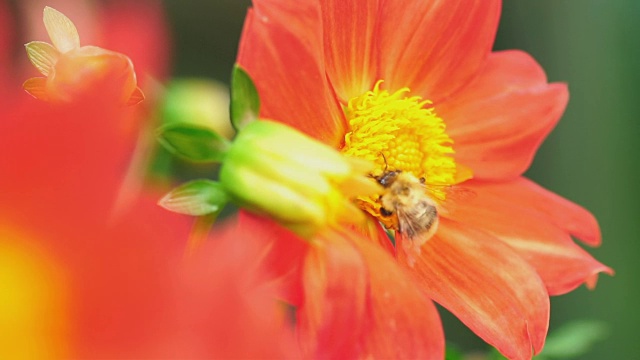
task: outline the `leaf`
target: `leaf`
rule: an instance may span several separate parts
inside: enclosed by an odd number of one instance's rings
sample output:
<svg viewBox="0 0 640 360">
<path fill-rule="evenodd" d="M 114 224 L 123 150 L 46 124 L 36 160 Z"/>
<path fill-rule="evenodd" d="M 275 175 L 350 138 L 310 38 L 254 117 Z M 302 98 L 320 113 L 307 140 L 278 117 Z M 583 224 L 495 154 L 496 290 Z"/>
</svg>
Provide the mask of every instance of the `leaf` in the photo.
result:
<svg viewBox="0 0 640 360">
<path fill-rule="evenodd" d="M 232 73 L 231 86 L 231 96 L 230 111 L 232 124 L 236 131 L 240 131 L 245 126 L 249 123 L 256 120 L 259 116 L 260 102 L 259 96 L 257 90 L 253 81 L 247 73 L 239 65 L 235 65 Z"/>
<path fill-rule="evenodd" d="M 538 359 L 546 358 L 557 359 L 566 359 L 579 357 L 587 353 L 593 346 L 597 342 L 605 339 L 608 333 L 607 325 L 602 322 L 591 320 L 579 320 L 564 325 L 550 334 L 547 339 L 546 344 Z"/>
<path fill-rule="evenodd" d="M 79 36 L 76 28 L 72 21 L 60 12 L 50 7 L 44 7 L 43 19 L 45 27 L 54 46 L 62 53 L 67 52 L 80 46 Z"/>
<path fill-rule="evenodd" d="M 43 75 L 48 76 L 51 70 L 55 65 L 59 57 L 59 51 L 50 44 L 45 42 L 37 41 L 33 41 L 25 44 L 25 46 L 29 59 L 32 63 Z"/>
<path fill-rule="evenodd" d="M 194 162 L 221 162 L 225 155 L 230 145 L 229 141 L 209 128 L 194 124 L 184 123 L 171 123 L 160 127 L 157 131 L 158 141 L 171 152 Z"/>
<path fill-rule="evenodd" d="M 200 179 L 185 183 L 174 189 L 163 197 L 158 203 L 162 207 L 170 211 L 182 214 L 197 216 L 219 213 L 228 201 L 228 196 L 222 185 L 218 182 L 210 180 Z"/>
</svg>

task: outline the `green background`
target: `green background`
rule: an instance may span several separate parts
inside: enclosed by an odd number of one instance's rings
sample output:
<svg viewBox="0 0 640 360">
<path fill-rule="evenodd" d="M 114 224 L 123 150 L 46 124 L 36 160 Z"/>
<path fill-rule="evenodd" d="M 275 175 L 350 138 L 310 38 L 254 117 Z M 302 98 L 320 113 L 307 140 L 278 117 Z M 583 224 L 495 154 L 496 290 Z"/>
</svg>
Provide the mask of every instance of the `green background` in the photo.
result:
<svg viewBox="0 0 640 360">
<path fill-rule="evenodd" d="M 590 253 L 616 271 L 615 277 L 602 276 L 594 292 L 582 287 L 570 294 L 552 299 L 551 331 L 562 324 L 578 319 L 592 319 L 604 321 L 609 329 L 608 337 L 581 359 L 630 359 L 640 356 L 640 342 L 637 334 L 639 281 L 637 277 L 640 273 L 638 234 L 639 195 L 638 162 L 640 127 L 636 122 L 640 107 L 640 0 L 507 0 L 503 5 L 503 12 L 495 49 L 522 49 L 533 55 L 545 69 L 551 82 L 568 82 L 571 96 L 566 113 L 555 130 L 544 143 L 527 175 L 544 186 L 589 209 L 599 219 L 603 234 L 603 245 L 597 249 L 589 249 Z M 174 74 L 178 76 L 205 76 L 227 83 L 249 1 L 229 0 L 200 1 L 195 0 L 165 0 L 174 38 Z M 450 315 L 444 314 L 447 339 L 467 351 L 483 349 L 485 345 Z"/>
</svg>

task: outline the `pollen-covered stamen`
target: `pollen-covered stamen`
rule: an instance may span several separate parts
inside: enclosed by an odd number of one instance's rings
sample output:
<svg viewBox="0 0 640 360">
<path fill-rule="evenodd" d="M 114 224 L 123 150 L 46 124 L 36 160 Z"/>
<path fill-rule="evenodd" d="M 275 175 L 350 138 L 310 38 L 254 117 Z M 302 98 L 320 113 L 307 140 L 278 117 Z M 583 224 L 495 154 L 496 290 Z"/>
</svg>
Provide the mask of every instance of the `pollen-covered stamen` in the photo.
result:
<svg viewBox="0 0 640 360">
<path fill-rule="evenodd" d="M 392 93 L 382 88 L 383 81 L 379 80 L 373 89 L 349 100 L 344 109 L 349 125 L 349 130 L 345 136 L 345 142 L 342 150 L 346 155 L 371 160 L 377 164 L 371 175 L 378 178 L 386 171 L 396 171 L 409 172 L 419 179 L 423 179 L 430 194 L 435 200 L 443 201 L 446 195 L 442 190 L 448 185 L 454 184 L 456 180 L 456 164 L 453 156 L 452 139 L 447 135 L 444 122 L 436 113 L 429 100 L 425 100 L 418 96 L 409 96 L 410 89 L 403 88 Z M 376 217 L 388 227 L 397 229 L 397 224 L 394 218 L 382 216 L 379 195 L 358 199 L 362 208 Z"/>
</svg>

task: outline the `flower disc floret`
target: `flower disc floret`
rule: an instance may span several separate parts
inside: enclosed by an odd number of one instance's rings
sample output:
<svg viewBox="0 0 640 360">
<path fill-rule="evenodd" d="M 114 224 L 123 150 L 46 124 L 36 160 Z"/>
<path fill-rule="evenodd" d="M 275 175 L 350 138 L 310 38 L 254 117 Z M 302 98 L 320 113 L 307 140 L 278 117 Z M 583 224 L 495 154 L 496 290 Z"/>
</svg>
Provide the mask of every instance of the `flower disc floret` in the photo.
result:
<svg viewBox="0 0 640 360">
<path fill-rule="evenodd" d="M 410 96 L 410 89 L 405 87 L 392 93 L 382 88 L 383 81 L 379 80 L 373 89 L 349 100 L 344 110 L 349 126 L 342 151 L 345 155 L 375 161 L 376 167 L 371 175 L 377 178 L 387 171 L 397 171 L 408 172 L 419 178 L 423 178 L 426 185 L 438 185 L 427 188 L 437 200 L 444 200 L 446 195 L 443 191 L 443 187 L 456 183 L 456 163 L 453 157 L 453 141 L 446 132 L 445 122 L 437 115 L 430 101 L 417 96 Z M 388 226 L 395 227 L 386 217 L 380 215 L 381 204 L 377 195 L 372 197 L 360 197 L 360 206 L 366 211 L 375 216 Z"/>
</svg>

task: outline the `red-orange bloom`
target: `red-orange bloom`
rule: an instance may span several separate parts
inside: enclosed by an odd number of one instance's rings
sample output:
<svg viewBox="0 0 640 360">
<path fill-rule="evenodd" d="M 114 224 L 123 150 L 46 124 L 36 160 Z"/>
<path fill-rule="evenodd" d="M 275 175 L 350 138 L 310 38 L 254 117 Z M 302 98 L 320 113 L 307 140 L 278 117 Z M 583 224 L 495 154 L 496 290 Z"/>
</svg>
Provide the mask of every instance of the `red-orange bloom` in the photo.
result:
<svg viewBox="0 0 640 360">
<path fill-rule="evenodd" d="M 544 71 L 529 55 L 519 51 L 491 52 L 501 8 L 501 0 L 453 1 L 419 1 L 399 0 L 373 1 L 309 0 L 293 2 L 278 0 L 256 0 L 247 17 L 237 62 L 255 79 L 262 100 L 261 117 L 280 120 L 338 148 L 347 155 L 366 158 L 379 164 L 373 176 L 379 177 L 390 171 L 410 173 L 427 184 L 425 195 L 437 203 L 439 225 L 434 235 L 421 248 L 408 236 L 397 211 L 391 218 L 378 197 L 359 199 L 360 207 L 392 229 L 405 231 L 397 234 L 398 248 L 409 240 L 408 252 L 397 251 L 379 234 L 373 238 L 399 260 L 397 265 L 382 259 L 387 265 L 366 266 L 384 257 L 379 250 L 353 240 L 349 248 L 335 243 L 313 244 L 304 256 L 299 304 L 303 320 L 300 325 L 311 337 L 311 351 L 321 351 L 328 327 L 349 339 L 349 331 L 367 325 L 368 335 L 357 340 L 355 352 L 379 357 L 390 354 L 370 344 L 397 335 L 395 348 L 411 349 L 413 339 L 422 338 L 422 348 L 432 347 L 432 358 L 442 358 L 442 326 L 435 320 L 419 334 L 402 327 L 408 319 L 390 318 L 385 310 L 402 307 L 420 315 L 432 311 L 432 305 L 424 306 L 416 297 L 435 300 L 458 316 L 468 327 L 511 359 L 527 359 L 542 349 L 548 327 L 550 295 L 563 294 L 584 283 L 593 288 L 599 272 L 612 272 L 572 241 L 572 235 L 595 247 L 601 242 L 598 224 L 589 212 L 522 177 L 541 142 L 559 120 L 569 98 L 566 84 L 548 84 Z M 454 188 L 461 184 L 476 196 L 456 201 L 455 211 L 444 212 L 448 196 L 428 184 Z M 367 303 L 368 315 L 346 323 L 339 316 L 346 295 L 355 295 L 347 301 Z M 347 288 L 347 284 L 367 283 L 368 296 L 335 290 Z M 398 294 L 397 286 L 406 281 L 409 285 Z M 420 353 L 418 349 L 403 354 L 410 357 Z M 351 272 L 337 266 L 351 263 Z M 357 268 L 369 269 L 359 278 Z M 381 301 L 389 301 L 385 306 L 374 306 Z"/>
<path fill-rule="evenodd" d="M 232 243 L 219 238 L 203 247 L 197 255 L 185 259 L 184 251 L 192 220 L 166 211 L 155 204 L 161 195 L 145 187 L 133 192 L 127 203 L 117 202 L 142 118 L 138 109 L 101 101 L 74 101 L 54 105 L 31 98 L 15 83 L 4 77 L 9 66 L 0 68 L 0 93 L 10 99 L 0 109 L 0 241 L 0 359 L 139 358 L 294 358 L 295 354 L 284 306 L 274 300 L 269 288 L 264 285 L 262 269 L 246 265 L 262 253 L 259 233 L 256 239 L 234 236 Z M 8 24 L 0 20 L 0 66 L 9 63 Z M 0 0 L 0 18 L 4 19 L 5 1 Z"/>
</svg>

